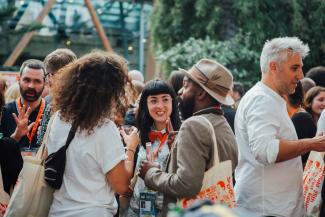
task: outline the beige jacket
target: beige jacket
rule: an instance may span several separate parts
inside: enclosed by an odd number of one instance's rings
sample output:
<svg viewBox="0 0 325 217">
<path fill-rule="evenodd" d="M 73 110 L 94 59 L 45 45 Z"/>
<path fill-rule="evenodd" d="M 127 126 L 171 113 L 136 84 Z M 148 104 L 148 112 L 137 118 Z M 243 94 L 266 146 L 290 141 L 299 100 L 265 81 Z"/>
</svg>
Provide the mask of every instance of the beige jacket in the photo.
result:
<svg viewBox="0 0 325 217">
<path fill-rule="evenodd" d="M 209 132 L 209 125 L 202 119 L 197 116 L 202 115 L 208 119 L 212 124 L 214 128 L 218 147 L 220 161 L 231 160 L 232 162 L 233 172 L 237 164 L 237 146 L 234 135 L 229 125 L 223 115 L 222 111 L 215 108 L 207 108 L 194 114 L 194 116 L 184 121 L 181 127 L 175 144 L 171 151 L 171 155 L 169 160 L 169 164 L 167 169 L 168 173 L 156 168 L 151 168 L 147 173 L 145 177 L 145 182 L 147 186 L 153 189 L 164 193 L 164 207 L 163 213 L 165 217 L 166 215 L 168 203 L 175 202 L 178 198 L 191 197 L 197 195 L 201 188 L 204 175 L 204 172 L 212 166 L 213 160 L 213 141 L 212 136 Z"/>
</svg>

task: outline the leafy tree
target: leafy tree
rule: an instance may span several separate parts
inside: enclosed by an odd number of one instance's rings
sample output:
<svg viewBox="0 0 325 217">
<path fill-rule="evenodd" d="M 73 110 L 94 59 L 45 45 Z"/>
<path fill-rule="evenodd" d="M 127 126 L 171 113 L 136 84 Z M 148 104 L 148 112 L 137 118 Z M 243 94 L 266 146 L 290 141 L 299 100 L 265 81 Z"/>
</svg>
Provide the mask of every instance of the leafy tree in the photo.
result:
<svg viewBox="0 0 325 217">
<path fill-rule="evenodd" d="M 293 0 L 289 1 L 277 0 L 266 0 L 262 1 L 254 0 L 236 0 L 234 4 L 234 8 L 238 17 L 237 21 L 237 25 L 241 28 L 243 32 L 250 33 L 250 40 L 249 49 L 257 51 L 261 50 L 263 45 L 266 40 L 281 36 L 297 36 L 305 42 L 309 44 L 311 52 L 304 62 L 305 70 L 318 65 L 325 65 L 325 12 L 325 1 L 321 0 Z"/>
<path fill-rule="evenodd" d="M 234 35 L 234 22 L 225 22 L 230 25 L 222 25 L 221 20 L 230 20 L 234 18 L 228 10 L 222 10 L 221 4 L 227 7 L 230 5 L 231 0 L 157 0 L 155 3 L 151 19 L 151 30 L 153 42 L 155 48 L 164 51 L 173 46 L 177 43 L 186 41 L 189 37 L 200 38 L 204 38 L 208 36 L 217 40 L 222 40 L 226 38 L 230 35 Z"/>
<path fill-rule="evenodd" d="M 203 58 L 208 58 L 216 60 L 227 67 L 233 74 L 235 80 L 240 81 L 247 87 L 252 85 L 260 78 L 260 74 L 258 67 L 259 54 L 248 49 L 243 44 L 244 41 L 248 39 L 248 36 L 238 35 L 231 40 L 223 41 L 219 41 L 211 40 L 208 36 L 204 39 L 198 39 L 190 38 L 183 43 L 179 43 L 167 51 L 162 53 L 158 56 L 158 60 L 163 63 L 163 69 L 166 77 L 173 70 L 179 68 L 188 69 L 198 61 Z M 247 71 L 251 68 L 255 69 L 251 72 Z"/>
<path fill-rule="evenodd" d="M 305 70 L 318 65 L 325 65 L 325 0 L 262 0 L 156 0 L 155 5 L 151 19 L 151 32 L 154 50 L 158 60 L 162 61 L 166 70 L 170 72 L 171 66 L 174 69 L 186 63 L 186 68 L 193 64 L 192 59 L 197 56 L 208 57 L 212 57 L 232 68 L 232 72 L 237 80 L 243 81 L 247 84 L 251 84 L 260 78 L 259 62 L 258 57 L 266 40 L 282 36 L 297 36 L 310 45 L 311 52 L 304 62 L 304 66 Z M 207 46 L 211 46 L 206 52 L 201 50 Z M 202 48 L 190 43 L 199 43 Z M 209 54 L 214 52 L 219 55 L 209 56 Z M 185 56 L 177 55 L 176 51 Z M 186 53 L 187 49 L 192 51 Z M 209 35 L 209 39 L 205 38 Z M 212 51 L 212 49 L 219 49 Z"/>
</svg>

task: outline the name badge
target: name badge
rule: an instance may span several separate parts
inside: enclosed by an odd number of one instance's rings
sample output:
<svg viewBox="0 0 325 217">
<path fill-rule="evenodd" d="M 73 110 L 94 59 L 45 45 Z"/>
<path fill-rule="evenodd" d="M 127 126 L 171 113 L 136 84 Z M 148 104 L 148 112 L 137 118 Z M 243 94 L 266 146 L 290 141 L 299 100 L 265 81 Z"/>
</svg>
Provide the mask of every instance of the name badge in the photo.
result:
<svg viewBox="0 0 325 217">
<path fill-rule="evenodd" d="M 25 147 L 21 148 L 21 153 L 22 157 L 27 156 L 36 156 L 36 154 L 38 150 L 38 148 L 30 148 Z"/>
<path fill-rule="evenodd" d="M 141 192 L 140 195 L 140 204 L 139 205 L 140 209 L 140 217 L 155 217 L 157 213 L 156 207 L 155 206 L 156 196 L 156 192 Z"/>
</svg>

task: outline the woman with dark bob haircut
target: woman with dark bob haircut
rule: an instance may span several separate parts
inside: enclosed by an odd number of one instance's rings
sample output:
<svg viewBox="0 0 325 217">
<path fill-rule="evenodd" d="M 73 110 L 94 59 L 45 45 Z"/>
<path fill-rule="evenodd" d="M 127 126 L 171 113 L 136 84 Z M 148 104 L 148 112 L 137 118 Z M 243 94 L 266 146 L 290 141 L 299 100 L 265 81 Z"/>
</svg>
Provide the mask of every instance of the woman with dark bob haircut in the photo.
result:
<svg viewBox="0 0 325 217">
<path fill-rule="evenodd" d="M 167 158 L 170 151 L 170 147 L 167 141 L 173 130 L 177 131 L 181 125 L 178 111 L 176 95 L 173 89 L 165 81 L 156 79 L 148 82 L 144 87 L 140 98 L 138 111 L 136 115 L 136 120 L 140 135 L 141 146 L 138 155 L 136 166 L 136 173 L 142 161 L 147 159 L 158 163 L 163 171 L 167 166 Z M 133 194 L 131 198 L 129 206 L 124 216 L 139 216 L 140 212 L 140 194 L 155 194 L 156 199 L 153 205 L 155 206 L 156 212 L 156 216 L 161 216 L 162 203 L 163 199 L 163 194 L 158 192 L 154 192 L 149 189 L 141 178 L 135 176 L 133 180 L 134 185 Z M 123 130 L 121 132 L 125 142 L 130 141 L 130 136 L 125 134 Z M 145 146 L 149 141 L 152 145 L 150 150 Z"/>
<path fill-rule="evenodd" d="M 113 217 L 117 210 L 117 204 L 114 193 L 122 194 L 127 192 L 133 170 L 133 163 L 134 153 L 139 142 L 135 140 L 129 142 L 125 152 L 118 129 L 112 120 L 128 103 L 126 91 L 130 83 L 127 73 L 126 60 L 115 54 L 96 51 L 86 55 L 66 66 L 57 73 L 53 89 L 53 103 L 54 113 L 48 141 L 48 154 L 55 152 L 65 144 L 71 126 L 77 127 L 77 131 L 66 152 L 67 158 L 63 181 L 61 188 L 55 191 L 52 205 L 49 213 L 50 217 L 58 216 L 63 217 L 72 216 L 87 217 L 98 216 Z M 130 134 L 136 134 L 136 128 Z"/>
</svg>

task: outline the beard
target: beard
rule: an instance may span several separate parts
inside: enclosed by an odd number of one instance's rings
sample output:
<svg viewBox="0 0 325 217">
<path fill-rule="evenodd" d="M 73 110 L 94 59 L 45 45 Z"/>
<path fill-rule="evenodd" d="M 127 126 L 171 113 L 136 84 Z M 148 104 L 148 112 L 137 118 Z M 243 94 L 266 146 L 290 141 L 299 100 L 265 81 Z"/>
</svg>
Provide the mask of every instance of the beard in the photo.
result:
<svg viewBox="0 0 325 217">
<path fill-rule="evenodd" d="M 37 101 L 42 94 L 44 87 L 43 87 L 41 91 L 36 91 L 34 88 L 22 89 L 22 87 L 20 87 L 20 91 L 21 95 L 25 101 L 26 100 L 28 102 L 33 102 Z"/>
<path fill-rule="evenodd" d="M 193 115 L 194 112 L 195 100 L 194 96 L 190 97 L 192 98 L 185 99 L 185 100 L 178 97 L 179 107 L 182 117 L 185 120 Z"/>
</svg>

